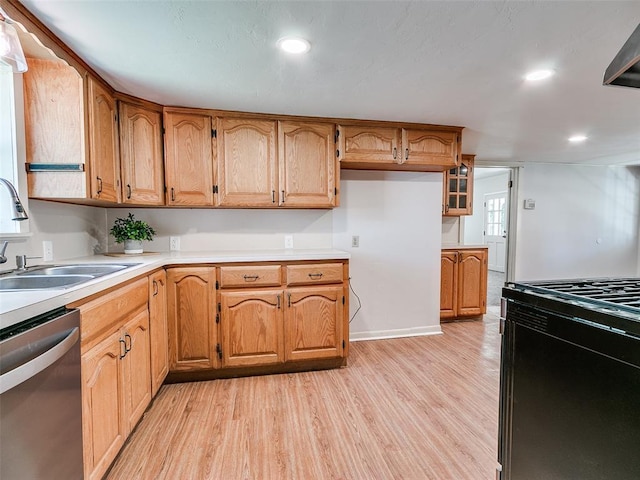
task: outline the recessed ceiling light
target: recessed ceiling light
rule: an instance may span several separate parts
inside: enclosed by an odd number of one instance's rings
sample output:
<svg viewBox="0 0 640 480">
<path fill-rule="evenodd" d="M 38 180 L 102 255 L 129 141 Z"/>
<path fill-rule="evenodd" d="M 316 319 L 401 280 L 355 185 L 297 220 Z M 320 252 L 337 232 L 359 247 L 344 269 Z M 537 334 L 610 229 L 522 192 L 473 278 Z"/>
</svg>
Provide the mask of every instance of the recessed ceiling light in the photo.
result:
<svg viewBox="0 0 640 480">
<path fill-rule="evenodd" d="M 546 79 L 552 76 L 555 72 L 552 70 L 535 70 L 537 71 L 532 71 L 528 73 L 524 78 L 528 81 L 538 81 Z"/>
<path fill-rule="evenodd" d="M 588 137 L 586 135 L 580 134 L 579 135 L 575 135 L 568 138 L 568 141 L 573 143 L 577 143 L 585 141 Z"/>
<path fill-rule="evenodd" d="M 282 37 L 277 43 L 280 49 L 288 53 L 295 54 L 300 54 L 305 53 L 309 51 L 311 46 L 309 42 L 303 38 L 297 37 Z"/>
</svg>

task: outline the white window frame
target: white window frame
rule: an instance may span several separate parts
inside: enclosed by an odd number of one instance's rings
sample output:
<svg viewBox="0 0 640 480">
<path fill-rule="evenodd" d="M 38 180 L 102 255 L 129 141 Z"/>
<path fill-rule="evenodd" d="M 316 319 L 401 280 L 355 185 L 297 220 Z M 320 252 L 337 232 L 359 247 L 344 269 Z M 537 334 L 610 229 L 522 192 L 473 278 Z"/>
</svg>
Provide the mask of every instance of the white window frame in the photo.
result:
<svg viewBox="0 0 640 480">
<path fill-rule="evenodd" d="M 0 64 L 1 71 L 0 76 L 0 140 L 0 176 L 9 180 L 15 187 L 23 205 L 29 214 L 27 183 L 25 167 L 24 112 L 23 102 L 22 74 L 13 74 L 10 67 Z M 0 189 L 0 239 L 20 238 L 29 236 L 29 220 L 19 222 L 11 220 L 11 211 L 9 191 L 1 184 Z"/>
</svg>

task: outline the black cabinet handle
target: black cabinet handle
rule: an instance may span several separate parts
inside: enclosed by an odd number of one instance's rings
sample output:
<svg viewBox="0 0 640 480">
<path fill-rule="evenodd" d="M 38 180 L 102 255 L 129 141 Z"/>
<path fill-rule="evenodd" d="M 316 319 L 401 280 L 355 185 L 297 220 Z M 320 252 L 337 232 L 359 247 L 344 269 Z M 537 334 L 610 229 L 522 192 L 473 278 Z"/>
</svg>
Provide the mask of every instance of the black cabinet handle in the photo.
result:
<svg viewBox="0 0 640 480">
<path fill-rule="evenodd" d="M 97 195 L 100 195 L 103 189 L 103 182 L 101 178 L 99 176 L 95 178 L 97 178 L 98 186 Z"/>
<path fill-rule="evenodd" d="M 131 199 L 132 193 L 132 192 L 130 184 L 128 184 L 126 185 L 127 189 L 127 199 Z"/>
</svg>

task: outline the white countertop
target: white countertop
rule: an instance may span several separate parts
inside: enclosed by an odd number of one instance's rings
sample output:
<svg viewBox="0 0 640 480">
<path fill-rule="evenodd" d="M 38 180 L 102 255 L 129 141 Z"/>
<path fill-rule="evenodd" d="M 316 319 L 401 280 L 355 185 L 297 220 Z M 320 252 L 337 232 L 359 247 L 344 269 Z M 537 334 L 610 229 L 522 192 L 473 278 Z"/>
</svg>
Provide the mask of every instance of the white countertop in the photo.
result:
<svg viewBox="0 0 640 480">
<path fill-rule="evenodd" d="M 482 244 L 465 244 L 451 243 L 449 244 L 442 244 L 441 247 L 443 249 L 473 249 L 488 248 L 488 245 Z"/>
<path fill-rule="evenodd" d="M 212 264 L 240 262 L 289 261 L 350 259 L 349 252 L 331 249 L 303 250 L 290 250 L 233 251 L 169 252 L 163 252 L 151 255 L 104 256 L 100 255 L 84 257 L 49 263 L 53 265 L 109 263 L 116 264 L 137 263 L 138 265 L 76 285 L 63 289 L 12 291 L 0 291 L 0 330 L 33 317 L 84 298 L 161 267 L 172 265 L 201 264 Z"/>
</svg>

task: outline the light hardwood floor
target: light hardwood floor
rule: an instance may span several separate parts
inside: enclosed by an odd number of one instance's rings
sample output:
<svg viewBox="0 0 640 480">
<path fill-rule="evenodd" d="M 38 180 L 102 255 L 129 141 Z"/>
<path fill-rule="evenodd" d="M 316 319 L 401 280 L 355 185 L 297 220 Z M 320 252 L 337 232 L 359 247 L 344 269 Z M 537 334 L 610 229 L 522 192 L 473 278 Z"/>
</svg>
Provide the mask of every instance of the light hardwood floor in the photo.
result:
<svg viewBox="0 0 640 480">
<path fill-rule="evenodd" d="M 388 479 L 487 480 L 495 478 L 497 439 L 499 372 L 499 338 L 496 312 L 492 310 L 483 321 L 443 324 L 444 335 L 352 343 L 348 367 L 334 370 L 166 385 L 162 389 L 111 469 L 107 479 L 228 480 L 312 480 L 336 479 L 353 480 Z"/>
</svg>

